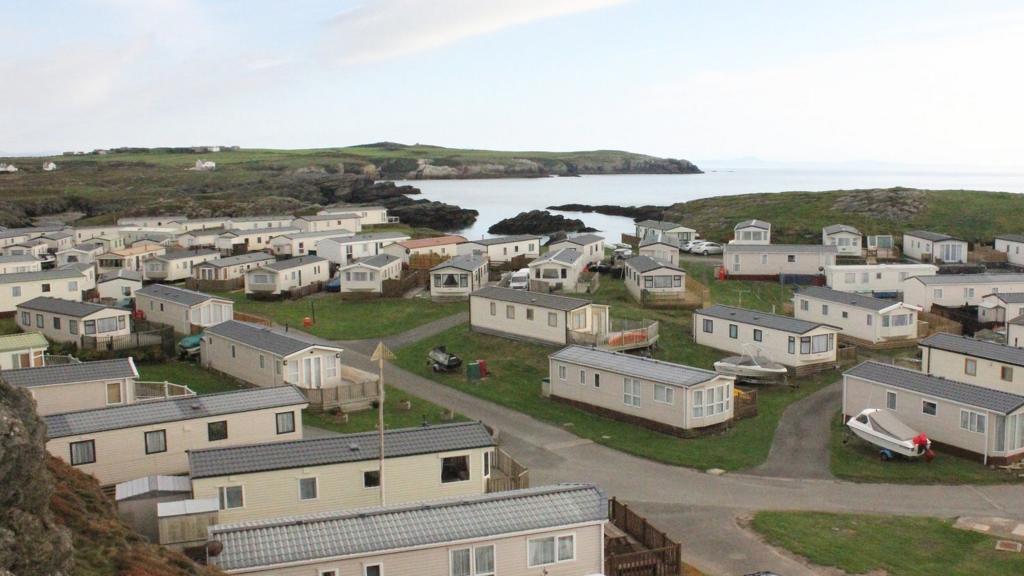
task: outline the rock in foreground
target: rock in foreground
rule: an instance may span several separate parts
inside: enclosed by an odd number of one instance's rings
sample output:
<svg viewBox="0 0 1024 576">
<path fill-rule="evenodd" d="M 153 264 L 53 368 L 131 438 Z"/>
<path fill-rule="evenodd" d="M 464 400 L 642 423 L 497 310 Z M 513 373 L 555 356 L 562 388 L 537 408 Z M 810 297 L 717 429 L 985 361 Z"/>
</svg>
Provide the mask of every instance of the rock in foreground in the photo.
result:
<svg viewBox="0 0 1024 576">
<path fill-rule="evenodd" d="M 526 212 L 522 212 L 513 217 L 502 220 L 491 226 L 487 231 L 492 234 L 550 234 L 556 232 L 593 232 L 597 230 L 587 227 L 580 219 L 569 219 L 562 215 L 553 214 L 545 210 L 534 210 Z"/>
</svg>

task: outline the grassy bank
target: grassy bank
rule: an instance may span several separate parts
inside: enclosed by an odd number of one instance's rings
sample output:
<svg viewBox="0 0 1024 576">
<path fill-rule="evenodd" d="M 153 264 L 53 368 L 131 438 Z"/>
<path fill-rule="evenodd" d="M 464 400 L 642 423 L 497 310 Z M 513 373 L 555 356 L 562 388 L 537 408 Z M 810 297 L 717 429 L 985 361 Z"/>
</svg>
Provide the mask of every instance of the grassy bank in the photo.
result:
<svg viewBox="0 0 1024 576">
<path fill-rule="evenodd" d="M 0 335 L 14 334 L 20 332 L 20 330 L 17 325 L 15 320 L 12 316 L 11 318 L 0 318 Z"/>
<path fill-rule="evenodd" d="M 830 224 L 843 223 L 855 226 L 866 234 L 896 234 L 918 228 L 934 230 L 958 236 L 968 240 L 990 242 L 997 233 L 1020 232 L 1019 216 L 1024 210 L 1024 194 L 956 190 L 883 189 L 879 190 L 845 190 L 822 192 L 793 192 L 743 195 L 702 199 L 673 205 L 666 214 L 666 219 L 680 222 L 696 229 L 707 239 L 727 242 L 732 236 L 733 225 L 742 220 L 756 218 L 772 222 L 772 243 L 792 242 L 821 244 L 821 228 Z"/>
<path fill-rule="evenodd" d="M 976 461 L 959 457 L 949 453 L 937 451 L 937 456 L 930 464 L 920 459 L 913 460 L 897 459 L 886 462 L 879 459 L 878 448 L 848 433 L 838 411 L 831 422 L 830 451 L 831 472 L 838 478 L 860 482 L 874 482 L 920 484 L 969 484 L 1024 483 L 1024 479 L 999 469 L 991 469 Z"/>
<path fill-rule="evenodd" d="M 1010 576 L 1024 573 L 1024 555 L 994 551 L 996 539 L 982 534 L 955 529 L 949 521 L 935 519 L 797 512 L 759 512 L 752 521 L 752 527 L 772 544 L 804 557 L 816 565 L 838 568 L 852 574 L 883 573 L 892 576 L 977 576 Z"/>
<path fill-rule="evenodd" d="M 143 364 L 138 366 L 141 380 L 164 381 L 187 385 L 198 394 L 206 394 L 244 389 L 241 383 L 225 375 L 202 368 L 193 363 L 176 361 L 170 361 L 160 364 Z M 443 408 L 435 404 L 403 391 L 386 386 L 385 393 L 385 429 L 419 426 L 425 421 L 432 424 L 441 423 Z M 308 410 L 303 413 L 303 423 L 341 433 L 351 433 L 375 430 L 377 425 L 377 410 L 366 410 L 349 413 L 348 422 L 341 422 L 338 417 L 325 413 L 316 413 Z M 405 411 L 401 406 L 401 402 L 408 400 L 412 407 Z M 461 415 L 455 415 L 456 420 L 465 420 Z"/>
<path fill-rule="evenodd" d="M 426 298 L 404 299 L 378 299 L 362 301 L 347 301 L 332 293 L 322 293 L 296 300 L 272 301 L 259 301 L 248 299 L 242 291 L 221 294 L 235 301 L 235 310 L 265 317 L 278 324 L 301 328 L 304 317 L 315 317 L 316 323 L 306 331 L 319 337 L 334 340 L 350 340 L 376 338 L 396 334 L 435 320 L 463 311 L 466 303 L 433 303 Z"/>
</svg>

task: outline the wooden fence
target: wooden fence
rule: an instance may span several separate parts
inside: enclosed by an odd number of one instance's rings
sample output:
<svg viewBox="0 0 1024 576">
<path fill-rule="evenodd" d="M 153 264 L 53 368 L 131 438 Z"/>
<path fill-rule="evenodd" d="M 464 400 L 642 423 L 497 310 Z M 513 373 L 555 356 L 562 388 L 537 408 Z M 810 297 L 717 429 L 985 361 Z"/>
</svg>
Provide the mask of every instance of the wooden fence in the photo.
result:
<svg viewBox="0 0 1024 576">
<path fill-rule="evenodd" d="M 233 313 L 233 319 L 237 321 L 261 325 L 269 327 L 271 326 L 271 321 L 260 316 L 249 314 L 235 310 Z"/>
<path fill-rule="evenodd" d="M 214 291 L 223 292 L 237 290 L 244 288 L 244 276 L 235 278 L 219 280 L 208 280 L 192 278 L 186 279 L 186 287 L 192 290 L 203 291 Z"/>
<path fill-rule="evenodd" d="M 521 489 L 529 487 L 529 470 L 520 464 L 506 452 L 500 448 L 495 448 L 492 475 L 487 479 L 486 492 L 498 492 Z M 501 474 L 495 474 L 496 470 Z"/>
<path fill-rule="evenodd" d="M 758 414 L 758 402 L 757 397 L 758 393 L 756 389 L 744 389 L 734 388 L 735 392 L 733 398 L 733 412 L 735 420 L 739 420 L 753 417 Z"/>
<path fill-rule="evenodd" d="M 425 270 L 416 270 L 410 269 L 399 279 L 387 279 L 382 281 L 382 296 L 386 298 L 399 298 L 414 288 L 427 285 L 429 278 L 429 273 Z"/>
<path fill-rule="evenodd" d="M 497 262 L 491 261 L 489 265 L 491 271 L 494 272 L 513 271 L 513 272 L 526 267 L 531 260 L 525 255 L 513 256 L 508 262 Z"/>
<path fill-rule="evenodd" d="M 313 409 L 328 410 L 332 408 L 338 408 L 348 411 L 353 411 L 369 407 L 373 401 L 378 398 L 378 384 L 363 381 L 316 389 L 300 388 Z"/>
<path fill-rule="evenodd" d="M 677 576 L 681 570 L 681 545 L 653 526 L 643 517 L 629 509 L 628 505 L 621 503 L 613 497 L 609 502 L 609 520 L 619 529 L 637 541 L 645 549 L 635 550 L 621 542 L 617 545 L 606 547 L 605 570 L 606 576 Z"/>
<path fill-rule="evenodd" d="M 946 307 L 932 304 L 931 312 L 919 314 L 919 318 L 925 315 L 925 320 L 929 322 L 933 332 L 940 331 L 948 331 L 947 327 L 955 329 L 959 325 L 959 332 L 952 333 L 972 335 L 982 327 L 977 315 L 976 307 Z"/>
<path fill-rule="evenodd" d="M 173 328 L 169 326 L 159 326 L 149 330 L 133 332 L 125 335 L 109 336 L 88 336 L 83 334 L 80 338 L 79 347 L 83 350 L 91 350 L 110 353 L 146 347 L 160 347 L 166 355 L 174 355 L 175 340 Z"/>
<path fill-rule="evenodd" d="M 412 254 L 409 256 L 408 267 L 413 270 L 428 270 L 442 262 L 447 261 L 451 257 L 444 255 L 431 253 L 427 254 Z"/>
</svg>

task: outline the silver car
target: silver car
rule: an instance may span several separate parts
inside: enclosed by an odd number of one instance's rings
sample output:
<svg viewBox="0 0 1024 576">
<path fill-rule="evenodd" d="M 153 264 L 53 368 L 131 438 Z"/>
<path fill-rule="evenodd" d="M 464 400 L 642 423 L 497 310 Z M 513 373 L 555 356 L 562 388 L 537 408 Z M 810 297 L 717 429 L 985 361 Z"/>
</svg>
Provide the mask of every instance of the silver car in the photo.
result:
<svg viewBox="0 0 1024 576">
<path fill-rule="evenodd" d="M 698 246 L 693 248 L 691 252 L 701 254 L 705 256 L 712 254 L 723 254 L 723 248 L 720 244 L 713 242 L 703 242 Z"/>
</svg>

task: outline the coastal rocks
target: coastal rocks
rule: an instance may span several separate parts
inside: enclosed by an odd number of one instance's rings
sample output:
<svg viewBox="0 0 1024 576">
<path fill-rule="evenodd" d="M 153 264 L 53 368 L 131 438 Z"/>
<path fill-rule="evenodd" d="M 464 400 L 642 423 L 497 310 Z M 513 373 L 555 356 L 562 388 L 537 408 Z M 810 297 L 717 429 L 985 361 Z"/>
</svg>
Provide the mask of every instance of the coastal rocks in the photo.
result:
<svg viewBox="0 0 1024 576">
<path fill-rule="evenodd" d="M 401 223 L 415 227 L 423 227 L 441 231 L 447 231 L 463 229 L 471 225 L 475 222 L 478 215 L 478 211 L 436 201 L 406 199 L 406 202 L 388 206 L 389 215 L 398 217 Z"/>
<path fill-rule="evenodd" d="M 697 174 L 702 172 L 697 166 L 687 160 L 659 158 L 625 153 L 610 153 L 596 158 L 585 157 L 572 159 L 550 158 L 509 158 L 500 160 L 476 161 L 456 158 L 444 159 L 445 164 L 437 164 L 433 159 L 419 158 L 413 168 L 410 161 L 393 163 L 382 167 L 384 174 L 411 179 L 516 178 L 613 174 Z M 404 168 L 400 173 L 395 171 Z"/>
<path fill-rule="evenodd" d="M 860 190 L 842 193 L 833 203 L 831 209 L 839 213 L 856 215 L 898 222 L 908 220 L 927 208 L 927 193 L 921 190 L 898 187 L 884 189 Z"/>
<path fill-rule="evenodd" d="M 656 206 L 652 205 L 634 206 L 596 205 L 574 204 L 567 204 L 558 206 L 549 206 L 548 209 L 552 210 L 601 214 L 613 216 L 622 216 L 631 218 L 636 221 L 645 220 L 664 220 L 663 216 L 669 206 Z"/>
<path fill-rule="evenodd" d="M 545 210 L 534 210 L 526 212 L 522 212 L 513 217 L 502 220 L 491 226 L 487 231 L 492 234 L 550 234 L 556 232 L 595 232 L 595 229 L 586 227 L 580 219 L 570 219 L 560 215 L 553 214 Z"/>
</svg>

